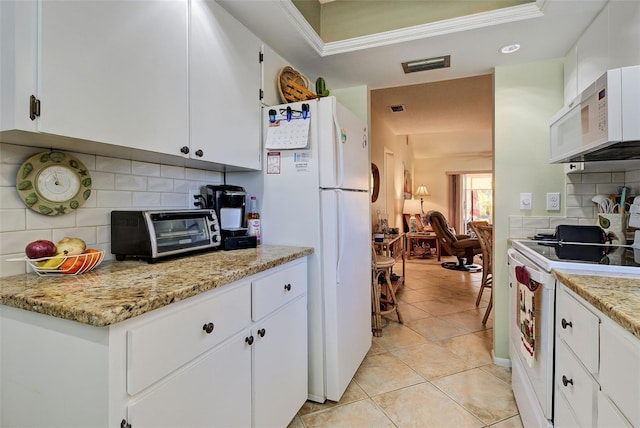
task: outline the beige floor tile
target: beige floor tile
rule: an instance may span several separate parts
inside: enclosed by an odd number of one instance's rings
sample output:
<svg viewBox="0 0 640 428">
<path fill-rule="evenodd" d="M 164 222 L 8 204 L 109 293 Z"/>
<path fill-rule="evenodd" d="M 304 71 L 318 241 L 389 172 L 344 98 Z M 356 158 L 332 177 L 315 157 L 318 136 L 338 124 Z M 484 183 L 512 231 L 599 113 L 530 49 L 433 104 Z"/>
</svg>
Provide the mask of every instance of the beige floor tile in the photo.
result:
<svg viewBox="0 0 640 428">
<path fill-rule="evenodd" d="M 401 388 L 423 382 L 426 380 L 390 352 L 371 356 L 367 356 L 355 374 L 354 379 L 357 383 L 370 397 Z"/>
<path fill-rule="evenodd" d="M 492 351 L 492 342 L 473 333 L 442 340 L 439 343 L 447 349 L 457 355 L 461 358 L 473 364 L 477 367 L 482 365 L 491 364 L 493 361 L 491 353 Z"/>
<path fill-rule="evenodd" d="M 413 330 L 428 339 L 434 341 L 455 337 L 471 333 L 471 331 L 453 323 L 443 320 L 438 317 L 431 317 L 407 322 L 406 325 Z"/>
<path fill-rule="evenodd" d="M 351 381 L 344 393 L 339 402 L 336 402 L 328 400 L 324 403 L 318 403 L 311 401 L 306 401 L 298 412 L 298 416 L 302 416 L 311 413 L 331 408 L 340 405 L 342 405 L 368 398 L 367 394 L 362 389 L 355 381 Z"/>
<path fill-rule="evenodd" d="M 471 301 L 463 302 L 459 300 L 454 300 L 450 298 L 444 298 L 440 297 L 438 298 L 420 301 L 413 303 L 414 306 L 435 316 L 458 312 L 466 310 L 471 310 L 475 308 L 475 302 Z"/>
<path fill-rule="evenodd" d="M 427 318 L 432 315 L 416 307 L 411 304 L 403 302 L 400 302 L 399 307 L 402 316 L 405 323 L 412 320 Z M 391 318 L 396 320 L 395 316 Z"/>
<path fill-rule="evenodd" d="M 430 298 L 431 294 L 429 290 L 421 289 L 405 289 L 397 294 L 398 299 L 402 302 L 411 303 L 420 302 L 426 300 Z"/>
<path fill-rule="evenodd" d="M 519 415 L 512 417 L 505 420 L 492 425 L 490 426 L 493 428 L 523 428 L 523 424 Z"/>
<path fill-rule="evenodd" d="M 384 348 L 374 339 L 373 341 L 372 339 L 372 344 L 367 354 L 368 355 L 373 355 L 381 353 L 388 351 Z"/>
<path fill-rule="evenodd" d="M 408 327 L 394 322 L 389 322 L 382 330 L 382 337 L 373 337 L 373 342 L 378 344 L 387 350 L 424 343 L 428 340 Z"/>
<path fill-rule="evenodd" d="M 428 382 L 410 387 L 384 394 L 373 398 L 374 402 L 383 410 L 398 427 L 403 428 L 407 427 L 424 428 L 432 427 L 437 428 L 482 427 L 483 423 Z"/>
<path fill-rule="evenodd" d="M 479 369 L 473 369 L 464 372 L 433 380 L 433 384 L 485 423 L 490 424 L 515 416 L 518 412 L 510 385 Z"/>
<path fill-rule="evenodd" d="M 512 380 L 511 373 L 511 367 L 506 367 L 500 366 L 493 364 L 487 364 L 489 365 L 480 366 L 479 368 L 484 371 L 493 375 L 504 382 L 510 385 Z"/>
<path fill-rule="evenodd" d="M 475 308 L 470 310 L 437 316 L 442 320 L 459 326 L 470 332 L 485 330 L 493 327 L 493 320 L 487 320 L 487 324 L 483 326 L 482 322 L 485 312 L 485 308 Z"/>
<path fill-rule="evenodd" d="M 301 420 L 299 416 L 297 416 L 288 424 L 287 428 L 304 428 L 304 425 Z"/>
<path fill-rule="evenodd" d="M 425 343 L 425 344 L 393 350 L 390 352 L 426 379 L 431 379 L 446 376 L 473 368 L 474 366 L 463 360 L 440 345 L 435 343 Z"/>
<path fill-rule="evenodd" d="M 393 428 L 395 426 L 380 409 L 370 400 L 366 399 L 342 406 L 338 406 L 331 409 L 302 416 L 301 418 L 304 424 L 307 428 L 318 427 L 371 427 Z"/>
</svg>

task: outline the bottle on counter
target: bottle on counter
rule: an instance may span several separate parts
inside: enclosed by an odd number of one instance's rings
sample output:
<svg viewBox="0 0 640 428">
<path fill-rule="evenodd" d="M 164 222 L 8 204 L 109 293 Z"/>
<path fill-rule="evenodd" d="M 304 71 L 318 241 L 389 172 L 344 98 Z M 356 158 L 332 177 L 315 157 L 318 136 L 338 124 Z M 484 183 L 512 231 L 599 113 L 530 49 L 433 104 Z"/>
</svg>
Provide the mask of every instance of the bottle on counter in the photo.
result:
<svg viewBox="0 0 640 428">
<path fill-rule="evenodd" d="M 257 207 L 257 200 L 256 196 L 251 196 L 250 201 L 249 210 L 246 217 L 247 219 L 248 236 L 256 236 L 258 245 L 261 241 L 261 229 L 260 216 Z"/>
</svg>

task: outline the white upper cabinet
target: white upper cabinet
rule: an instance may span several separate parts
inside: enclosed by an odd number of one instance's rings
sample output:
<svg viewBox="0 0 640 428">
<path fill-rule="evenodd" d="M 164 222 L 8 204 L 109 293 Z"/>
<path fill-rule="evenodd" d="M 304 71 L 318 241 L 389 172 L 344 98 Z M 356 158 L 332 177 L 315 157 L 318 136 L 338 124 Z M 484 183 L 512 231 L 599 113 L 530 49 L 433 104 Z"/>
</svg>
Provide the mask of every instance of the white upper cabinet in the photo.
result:
<svg viewBox="0 0 640 428">
<path fill-rule="evenodd" d="M 577 44 L 577 88 L 578 94 L 603 74 L 609 68 L 609 53 L 608 49 L 609 31 L 609 13 L 606 7 L 596 18 L 581 37 Z"/>
<path fill-rule="evenodd" d="M 564 60 L 565 70 L 565 105 L 567 105 L 588 86 L 608 70 L 616 68 L 640 64 L 640 27 L 637 23 L 640 19 L 640 2 L 634 1 L 614 1 L 608 3 L 580 37 L 576 44 L 568 53 Z"/>
<path fill-rule="evenodd" d="M 263 79 L 264 96 L 262 102 L 265 106 L 272 106 L 284 103 L 280 96 L 277 82 L 279 74 L 283 67 L 288 66 L 287 62 L 268 46 L 264 46 Z"/>
<path fill-rule="evenodd" d="M 39 90 L 37 95 L 41 102 L 41 115 L 38 121 L 38 131 L 156 152 L 180 155 L 180 148 L 188 144 L 188 0 L 154 1 L 41 1 L 39 52 Z"/>
<path fill-rule="evenodd" d="M 261 83 L 260 40 L 214 1 L 191 0 L 189 71 L 189 78 L 191 150 L 203 150 L 203 159 L 237 167 L 255 169 L 261 169 L 261 130 L 261 104 L 260 99 Z"/>
</svg>

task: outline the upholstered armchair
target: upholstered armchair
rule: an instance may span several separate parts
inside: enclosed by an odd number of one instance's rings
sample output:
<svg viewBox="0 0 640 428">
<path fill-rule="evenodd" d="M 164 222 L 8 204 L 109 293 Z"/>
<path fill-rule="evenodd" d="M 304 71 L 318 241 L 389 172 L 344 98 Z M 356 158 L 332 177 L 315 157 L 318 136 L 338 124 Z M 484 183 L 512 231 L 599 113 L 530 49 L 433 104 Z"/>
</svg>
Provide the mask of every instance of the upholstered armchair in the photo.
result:
<svg viewBox="0 0 640 428">
<path fill-rule="evenodd" d="M 437 211 L 429 211 L 428 216 L 431 226 L 435 233 L 442 247 L 451 254 L 457 257 L 459 263 L 453 268 L 461 270 L 470 270 L 465 266 L 473 264 L 474 255 L 483 253 L 478 238 L 470 238 L 469 235 L 462 235 L 456 234 L 454 229 L 451 228 L 443 214 Z"/>
</svg>

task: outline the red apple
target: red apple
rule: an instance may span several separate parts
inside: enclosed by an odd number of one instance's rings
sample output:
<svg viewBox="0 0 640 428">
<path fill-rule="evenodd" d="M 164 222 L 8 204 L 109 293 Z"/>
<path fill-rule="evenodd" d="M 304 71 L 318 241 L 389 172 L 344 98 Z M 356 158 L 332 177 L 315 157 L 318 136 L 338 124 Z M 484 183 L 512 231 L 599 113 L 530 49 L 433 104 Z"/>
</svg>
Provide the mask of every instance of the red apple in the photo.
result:
<svg viewBox="0 0 640 428">
<path fill-rule="evenodd" d="M 56 255 L 56 247 L 54 243 L 50 241 L 46 240 L 38 240 L 30 243 L 25 247 L 25 252 L 28 258 L 33 259 L 45 257 L 50 257 Z"/>
</svg>

